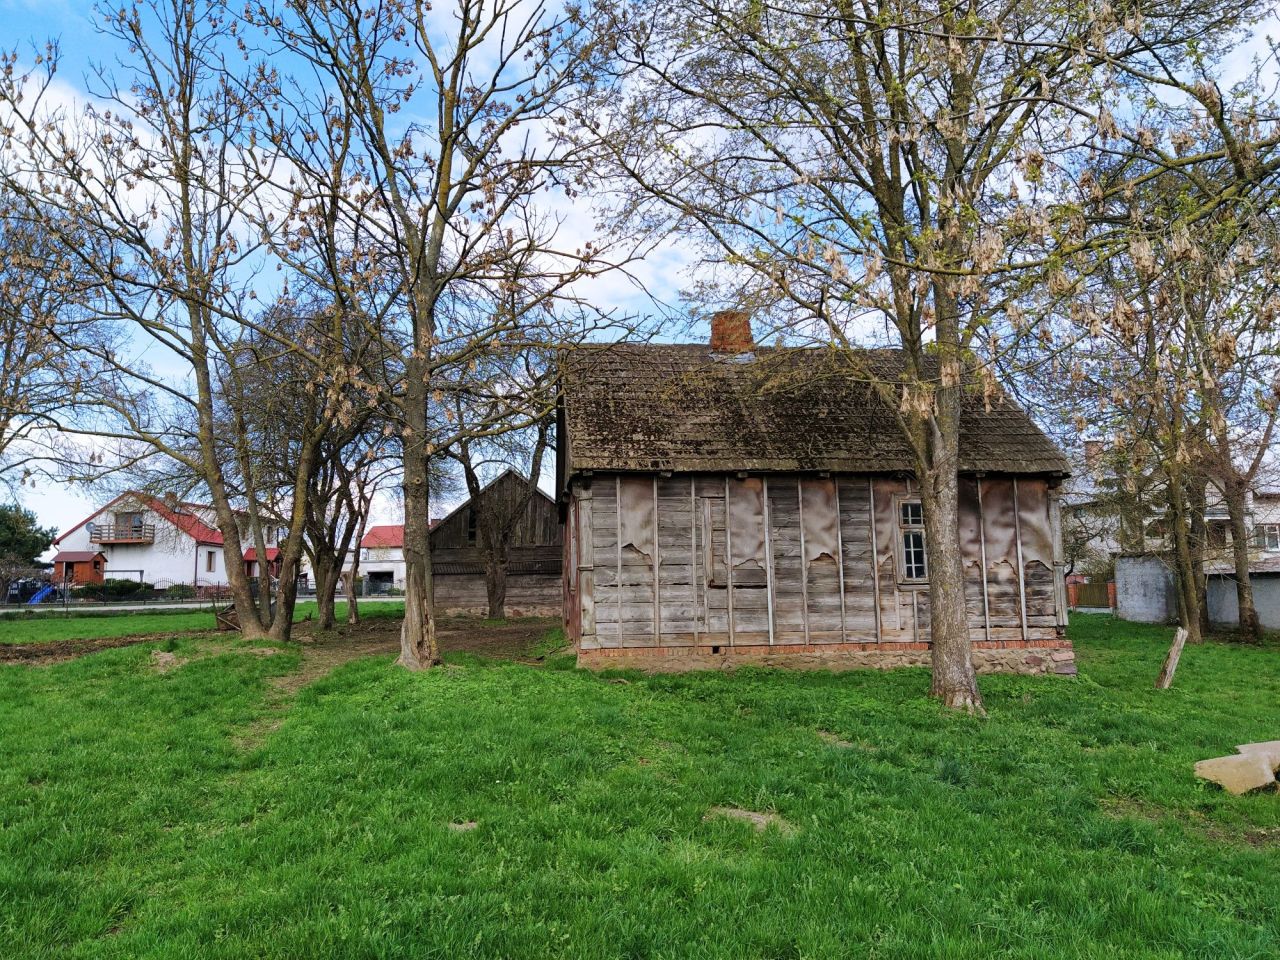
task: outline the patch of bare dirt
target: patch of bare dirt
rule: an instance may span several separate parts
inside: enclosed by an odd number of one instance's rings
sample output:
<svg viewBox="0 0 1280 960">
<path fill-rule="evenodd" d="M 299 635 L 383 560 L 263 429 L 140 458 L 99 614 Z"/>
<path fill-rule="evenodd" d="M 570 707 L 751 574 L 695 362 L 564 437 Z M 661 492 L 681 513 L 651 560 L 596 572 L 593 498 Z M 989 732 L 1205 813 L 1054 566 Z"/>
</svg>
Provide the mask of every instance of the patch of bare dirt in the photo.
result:
<svg viewBox="0 0 1280 960">
<path fill-rule="evenodd" d="M 473 820 L 467 820 L 465 821 L 455 821 L 448 824 L 449 829 L 455 832 L 469 832 L 478 828 L 478 822 Z"/>
<path fill-rule="evenodd" d="M 795 827 L 776 813 L 753 811 L 735 807 L 721 806 L 716 806 L 709 809 L 703 818 L 704 822 L 718 818 L 726 818 L 748 823 L 758 832 L 763 832 L 771 826 L 775 827 L 784 834 L 794 833 Z"/>
<path fill-rule="evenodd" d="M 151 656 L 152 669 L 158 673 L 166 673 L 183 665 L 188 662 L 187 658 L 179 657 L 172 652 L 161 650 L 153 650 Z"/>
<path fill-rule="evenodd" d="M 838 736 L 838 735 L 830 731 L 820 729 L 816 731 L 819 738 L 830 745 L 842 749 L 853 749 L 855 744 Z"/>
<path fill-rule="evenodd" d="M 1131 798 L 1114 797 L 1102 799 L 1101 806 L 1104 813 L 1118 819 L 1129 818 L 1140 819 L 1168 824 L 1178 823 L 1195 831 L 1208 839 L 1218 843 L 1245 844 L 1256 847 L 1267 847 L 1280 845 L 1280 827 L 1260 828 L 1241 830 L 1226 828 L 1214 822 L 1200 810 L 1191 809 L 1173 812 L 1147 802 Z"/>
<path fill-rule="evenodd" d="M 69 661 L 85 655 L 106 650 L 162 640 L 166 634 L 149 634 L 112 637 L 84 638 L 21 644 L 0 644 L 0 664 L 27 664 L 42 665 Z"/>
</svg>

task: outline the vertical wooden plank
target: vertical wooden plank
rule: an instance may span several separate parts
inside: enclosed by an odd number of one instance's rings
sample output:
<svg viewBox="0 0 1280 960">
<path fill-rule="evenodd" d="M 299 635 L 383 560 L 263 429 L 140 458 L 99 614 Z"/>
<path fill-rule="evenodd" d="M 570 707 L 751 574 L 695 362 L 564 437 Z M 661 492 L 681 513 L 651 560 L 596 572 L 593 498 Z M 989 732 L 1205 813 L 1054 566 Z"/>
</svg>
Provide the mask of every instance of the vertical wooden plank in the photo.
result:
<svg viewBox="0 0 1280 960">
<path fill-rule="evenodd" d="M 1017 567 L 1017 579 L 1022 639 L 1026 641 L 1028 636 L 1027 625 L 1025 579 L 1025 569 L 1023 557 L 1023 550 L 1020 515 L 1020 502 L 1018 494 L 1018 480 L 1016 475 L 1013 479 L 1013 499 L 1015 536 Z"/>
<path fill-rule="evenodd" d="M 840 490 L 839 477 L 832 479 L 835 501 L 837 545 L 837 563 L 838 585 L 840 601 L 841 642 L 847 640 L 848 634 L 846 618 L 846 604 L 844 566 L 845 562 L 843 547 Z"/>
<path fill-rule="evenodd" d="M 808 593 L 808 558 L 805 539 L 804 508 L 804 500 L 801 477 L 797 474 L 796 483 L 798 509 L 800 560 L 803 633 L 806 646 L 810 643 L 810 617 Z"/>
<path fill-rule="evenodd" d="M 619 647 L 625 646 L 625 640 L 623 622 L 623 575 L 622 552 L 622 514 L 621 475 L 615 475 L 615 506 L 616 528 L 616 573 L 615 584 L 617 615 L 617 634 Z"/>
<path fill-rule="evenodd" d="M 593 503 L 591 490 L 589 487 L 579 493 L 579 498 L 576 502 L 578 509 L 577 539 L 579 570 L 579 586 L 581 617 L 580 631 L 583 636 L 596 635 L 594 582 Z"/>
<path fill-rule="evenodd" d="M 1066 567 L 1061 516 L 1060 492 L 1056 488 L 1048 490 L 1048 503 L 1050 514 L 1050 523 L 1052 540 L 1055 602 L 1055 621 L 1058 626 L 1065 627 L 1068 622 L 1067 610 L 1068 606 L 1065 579 L 1065 567 Z"/>
<path fill-rule="evenodd" d="M 654 594 L 653 603 L 653 633 L 656 646 L 661 646 L 661 614 L 660 591 L 660 515 L 658 503 L 658 490 L 657 475 L 652 476 L 652 499 L 654 515 L 653 587 Z"/>
<path fill-rule="evenodd" d="M 987 641 L 991 640 L 991 629 L 988 586 L 988 578 L 985 527 L 985 518 L 982 497 L 982 477 L 976 478 L 981 563 L 982 567 L 981 576 L 984 622 L 984 636 Z"/>
<path fill-rule="evenodd" d="M 699 586 L 698 569 L 698 542 L 697 533 L 699 514 L 696 508 L 696 484 L 695 477 L 691 474 L 689 478 L 690 492 L 691 537 L 690 574 L 694 597 L 693 638 L 695 647 L 698 642 L 698 622 L 704 609 L 703 602 L 703 593 Z"/>
<path fill-rule="evenodd" d="M 724 478 L 724 489 L 725 499 L 724 503 L 725 519 L 725 558 L 727 602 L 727 613 L 729 645 L 733 646 L 735 642 L 734 601 L 731 519 L 729 506 L 730 488 L 729 478 L 727 473 Z"/>
<path fill-rule="evenodd" d="M 874 482 L 874 477 L 868 476 L 869 505 L 869 524 L 874 597 L 875 630 L 877 643 L 883 641 L 882 619 L 879 570 L 880 561 L 877 542 Z"/>
<path fill-rule="evenodd" d="M 769 497 L 768 474 L 763 479 L 764 520 L 765 528 L 766 580 L 767 600 L 768 630 L 769 643 L 772 647 L 775 641 L 775 598 L 774 593 L 775 589 L 774 568 L 772 544 L 771 518 Z"/>
</svg>

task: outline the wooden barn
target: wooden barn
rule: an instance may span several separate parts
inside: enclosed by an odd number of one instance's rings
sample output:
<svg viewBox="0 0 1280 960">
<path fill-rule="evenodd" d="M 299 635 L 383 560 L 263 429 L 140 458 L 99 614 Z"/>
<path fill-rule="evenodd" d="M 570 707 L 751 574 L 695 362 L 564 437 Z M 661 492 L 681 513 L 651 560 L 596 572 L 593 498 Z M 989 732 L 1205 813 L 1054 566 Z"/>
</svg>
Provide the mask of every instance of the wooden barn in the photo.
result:
<svg viewBox="0 0 1280 960">
<path fill-rule="evenodd" d="M 509 616 L 560 616 L 562 609 L 562 576 L 563 530 L 555 501 L 540 489 L 529 490 L 530 481 L 515 470 L 507 470 L 484 487 L 475 499 L 469 499 L 433 526 L 430 534 L 434 595 L 438 610 L 444 613 L 485 613 L 487 609 L 484 556 L 479 535 L 478 510 L 492 509 L 500 518 L 520 513 L 510 538 L 506 588 L 506 611 Z"/>
<path fill-rule="evenodd" d="M 889 408 L 870 387 L 868 374 L 892 382 L 903 361 L 898 350 L 867 351 L 857 357 L 863 373 L 853 374 L 849 356 L 826 350 L 754 347 L 745 316 L 729 312 L 714 319 L 712 345 L 620 345 L 576 351 L 563 357 L 558 463 L 566 523 L 565 618 L 581 665 L 671 670 L 753 663 L 819 667 L 921 665 L 929 661 L 929 583 L 920 500 L 915 496 L 908 448 Z M 1021 409 L 1002 399 L 990 410 L 977 398 L 966 407 L 962 428 L 961 534 L 975 662 L 981 670 L 1073 673 L 1073 654 L 1064 632 L 1066 612 L 1056 490 L 1068 467 L 1060 452 Z"/>
</svg>

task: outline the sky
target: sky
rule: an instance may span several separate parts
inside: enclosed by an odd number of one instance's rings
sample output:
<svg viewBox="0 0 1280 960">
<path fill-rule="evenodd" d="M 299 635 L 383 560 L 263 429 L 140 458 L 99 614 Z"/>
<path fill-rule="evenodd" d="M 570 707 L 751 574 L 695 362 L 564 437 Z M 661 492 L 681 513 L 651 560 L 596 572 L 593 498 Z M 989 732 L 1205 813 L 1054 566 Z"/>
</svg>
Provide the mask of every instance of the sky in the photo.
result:
<svg viewBox="0 0 1280 960">
<path fill-rule="evenodd" d="M 85 77 L 92 60 L 111 56 L 93 27 L 93 4 L 84 0 L 0 0 L 0 48 L 28 50 L 52 37 L 58 38 L 63 56 L 62 81 L 76 89 L 85 90 Z M 594 281 L 590 293 L 596 304 L 635 313 L 653 313 L 656 301 L 669 306 L 678 302 L 681 285 L 690 279 L 691 254 L 673 244 L 655 251 L 637 269 L 643 290 L 620 275 Z M 35 487 L 24 487 L 20 494 L 23 505 L 35 511 L 43 524 L 65 530 L 111 498 L 111 492 L 72 488 L 47 479 L 38 479 Z M 579 205 L 565 203 L 560 209 L 567 217 L 566 239 L 570 248 L 591 229 L 591 215 Z M 389 497 L 377 506 L 374 522 L 397 522 L 400 518 L 400 506 Z M 1247 52 L 1261 54 L 1266 50 L 1266 35 L 1275 33 L 1275 20 L 1269 20 L 1257 30 Z M 457 497 L 439 504 L 441 514 L 456 505 Z M 1247 67 L 1247 55 L 1242 55 L 1235 66 L 1242 74 Z M 549 468 L 543 476 L 555 475 Z M 695 329 L 691 336 L 698 337 L 701 333 Z"/>
<path fill-rule="evenodd" d="M 93 27 L 93 3 L 74 0 L 0 0 L 0 49 L 18 48 L 21 58 L 30 62 L 30 50 L 56 37 L 63 57 L 59 75 L 61 82 L 78 92 L 88 90 L 87 75 L 92 64 L 112 55 Z M 655 311 L 655 299 L 669 303 L 678 298 L 680 278 L 689 258 L 675 248 L 656 251 L 634 270 L 641 284 L 620 275 L 591 280 L 590 294 L 596 304 L 632 313 L 649 314 Z M 107 489 L 95 490 L 72 487 L 41 476 L 19 490 L 21 504 L 37 513 L 41 524 L 65 531 L 111 499 L 115 492 Z M 565 203 L 560 211 L 568 227 L 563 237 L 570 249 L 590 238 L 591 216 L 579 203 Z M 403 511 L 395 498 L 387 497 L 377 504 L 371 522 L 399 522 Z M 466 494 L 445 498 L 431 512 L 442 515 L 454 507 Z M 549 461 L 543 468 L 543 486 L 549 488 L 555 473 Z M 147 358 L 162 375 L 165 364 L 163 358 Z"/>
</svg>

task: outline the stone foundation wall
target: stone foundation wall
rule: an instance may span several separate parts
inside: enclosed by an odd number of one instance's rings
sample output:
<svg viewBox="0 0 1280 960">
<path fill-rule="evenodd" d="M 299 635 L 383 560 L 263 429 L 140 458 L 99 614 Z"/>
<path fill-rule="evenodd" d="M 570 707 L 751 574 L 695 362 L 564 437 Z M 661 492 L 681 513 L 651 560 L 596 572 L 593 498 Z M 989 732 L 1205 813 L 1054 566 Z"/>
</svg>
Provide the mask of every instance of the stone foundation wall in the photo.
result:
<svg viewBox="0 0 1280 960">
<path fill-rule="evenodd" d="M 778 646 L 757 645 L 608 648 L 578 651 L 577 665 L 589 669 L 638 669 L 652 673 L 681 672 L 691 670 L 732 670 L 740 666 L 758 666 L 824 670 L 879 669 L 930 665 L 930 647 L 929 643 L 872 642 Z M 1050 640 L 974 642 L 972 658 L 979 673 L 999 673 L 1076 675 L 1074 653 L 1069 640 Z"/>
</svg>

